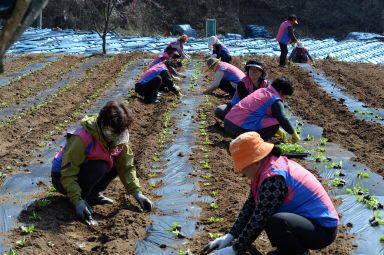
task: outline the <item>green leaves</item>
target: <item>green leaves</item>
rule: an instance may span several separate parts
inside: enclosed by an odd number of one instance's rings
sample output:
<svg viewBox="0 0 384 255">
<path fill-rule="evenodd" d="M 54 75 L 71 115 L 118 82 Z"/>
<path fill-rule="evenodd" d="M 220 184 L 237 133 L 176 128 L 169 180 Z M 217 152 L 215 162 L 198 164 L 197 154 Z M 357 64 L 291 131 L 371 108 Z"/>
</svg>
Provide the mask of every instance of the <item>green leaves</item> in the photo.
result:
<svg viewBox="0 0 384 255">
<path fill-rule="evenodd" d="M 22 226 L 20 227 L 23 233 L 28 234 L 32 233 L 34 229 L 34 224 L 32 224 L 28 227 Z"/>
</svg>

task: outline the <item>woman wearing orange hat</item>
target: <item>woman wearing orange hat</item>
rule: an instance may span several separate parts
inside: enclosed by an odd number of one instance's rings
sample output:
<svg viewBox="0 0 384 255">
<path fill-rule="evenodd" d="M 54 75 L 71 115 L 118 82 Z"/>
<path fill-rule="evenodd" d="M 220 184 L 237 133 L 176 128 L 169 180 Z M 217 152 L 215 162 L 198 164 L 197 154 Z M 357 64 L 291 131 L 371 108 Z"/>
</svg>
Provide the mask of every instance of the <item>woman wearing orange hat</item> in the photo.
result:
<svg viewBox="0 0 384 255">
<path fill-rule="evenodd" d="M 175 40 L 170 42 L 164 50 L 164 52 L 166 52 L 170 50 L 171 48 L 176 49 L 178 53 L 179 53 L 182 58 L 185 58 L 190 59 L 190 57 L 184 50 L 184 43 L 188 40 L 188 36 L 184 34 L 179 37 L 179 38 Z"/>
<path fill-rule="evenodd" d="M 237 219 L 229 233 L 209 243 L 207 247 L 211 250 L 217 247 L 219 249 L 213 255 L 229 255 L 244 254 L 264 229 L 272 245 L 277 248 L 266 255 L 304 255 L 309 254 L 309 249 L 321 249 L 332 243 L 336 237 L 339 220 L 338 214 L 324 188 L 313 174 L 297 163 L 281 155 L 281 150 L 270 143 L 265 142 L 257 132 L 247 132 L 239 136 L 230 143 L 230 150 L 234 163 L 234 171 L 246 175 L 251 181 L 251 191 Z M 229 245 L 236 237 L 237 239 L 230 247 Z"/>
</svg>

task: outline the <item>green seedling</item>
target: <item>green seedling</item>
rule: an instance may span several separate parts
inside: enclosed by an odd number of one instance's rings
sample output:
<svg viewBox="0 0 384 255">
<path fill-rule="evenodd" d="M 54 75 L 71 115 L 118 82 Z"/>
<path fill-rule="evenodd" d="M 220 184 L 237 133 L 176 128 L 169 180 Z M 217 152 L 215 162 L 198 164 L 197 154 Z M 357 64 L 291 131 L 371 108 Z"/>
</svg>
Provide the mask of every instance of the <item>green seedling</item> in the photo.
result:
<svg viewBox="0 0 384 255">
<path fill-rule="evenodd" d="M 208 162 L 207 162 L 202 166 L 206 169 L 210 169 L 211 168 Z"/>
<path fill-rule="evenodd" d="M 204 144 L 208 145 L 209 143 L 209 139 L 207 135 L 205 138 Z"/>
<path fill-rule="evenodd" d="M 342 161 L 336 162 L 338 161 L 333 161 L 327 165 L 326 168 L 331 169 L 341 169 L 343 165 L 344 162 Z"/>
<path fill-rule="evenodd" d="M 37 200 L 37 204 L 41 207 L 47 207 L 50 203 L 50 201 L 46 199 L 41 199 L 43 200 Z"/>
<path fill-rule="evenodd" d="M 222 218 L 218 218 L 212 217 L 208 220 L 211 222 L 219 222 L 225 220 Z"/>
<path fill-rule="evenodd" d="M 16 240 L 16 244 L 20 246 L 24 246 L 26 241 L 26 239 L 24 238 L 22 239 L 21 239 L 17 241 Z"/>
<path fill-rule="evenodd" d="M 45 147 L 45 143 L 39 143 L 38 146 L 41 147 Z"/>
<path fill-rule="evenodd" d="M 362 188 L 358 185 L 357 185 L 352 189 L 354 190 L 352 190 L 348 188 L 346 189 L 346 193 L 348 194 L 357 195 L 361 195 L 365 193 L 369 193 L 369 190 L 365 188 Z"/>
<path fill-rule="evenodd" d="M 212 175 L 210 174 L 206 175 L 202 175 L 202 176 L 204 179 L 208 179 L 212 177 Z"/>
<path fill-rule="evenodd" d="M 204 158 L 208 160 L 209 159 L 209 155 L 207 154 L 208 155 L 204 155 Z"/>
<path fill-rule="evenodd" d="M 307 152 L 303 147 L 297 144 L 283 143 L 282 143 L 277 146 L 282 150 L 283 153 L 302 152 Z"/>
<path fill-rule="evenodd" d="M 152 159 L 156 162 L 159 162 L 160 160 L 160 158 L 153 157 L 155 158 Z"/>
<path fill-rule="evenodd" d="M 10 249 L 8 253 L 8 254 L 7 253 L 3 253 L 3 255 L 16 255 L 19 254 L 11 248 Z"/>
<path fill-rule="evenodd" d="M 7 168 L 5 169 L 9 170 L 13 170 L 13 167 L 11 166 L 7 166 Z"/>
<path fill-rule="evenodd" d="M 215 196 L 218 194 L 219 190 L 215 190 L 217 191 L 212 191 L 212 195 Z"/>
<path fill-rule="evenodd" d="M 179 232 L 181 228 L 182 227 L 180 227 L 178 222 L 174 222 L 172 227 L 165 230 L 173 233 L 175 237 L 178 237 L 180 232 Z"/>
<path fill-rule="evenodd" d="M 208 233 L 210 238 L 213 239 L 215 239 L 223 235 L 220 233 Z"/>
<path fill-rule="evenodd" d="M 306 140 L 309 141 L 314 141 L 314 136 L 310 136 L 308 133 Z"/>
<path fill-rule="evenodd" d="M 40 217 L 40 215 L 39 217 L 35 211 L 33 211 L 33 215 L 29 217 L 29 219 L 35 221 L 43 219 Z"/>
<path fill-rule="evenodd" d="M 55 244 L 52 242 L 50 241 L 47 243 L 49 247 L 54 247 Z"/>
<path fill-rule="evenodd" d="M 145 214 L 146 213 L 150 211 L 147 210 L 141 209 L 140 208 L 141 212 Z"/>
<path fill-rule="evenodd" d="M 369 178 L 369 173 L 363 173 L 362 171 L 358 170 L 357 173 L 357 177 L 360 178 Z"/>
<path fill-rule="evenodd" d="M 34 224 L 32 224 L 28 227 L 22 226 L 20 227 L 23 233 L 28 234 L 32 233 L 34 229 Z"/>
<path fill-rule="evenodd" d="M 187 255 L 191 252 L 190 249 L 186 249 L 188 250 L 181 250 L 177 251 L 177 254 L 183 255 Z"/>
<path fill-rule="evenodd" d="M 156 176 L 156 172 L 152 173 L 150 173 L 149 172 L 148 177 L 152 178 Z"/>
<path fill-rule="evenodd" d="M 344 186 L 346 182 L 344 182 L 346 181 L 342 179 L 335 177 L 337 178 L 332 179 L 331 182 L 332 186 L 335 187 L 340 187 Z"/>
<path fill-rule="evenodd" d="M 324 156 L 322 152 L 318 152 L 317 154 L 312 156 L 313 160 L 315 160 L 317 162 L 322 162 L 320 161 L 327 162 L 328 162 L 328 159 Z"/>
<path fill-rule="evenodd" d="M 156 183 L 151 183 L 150 186 L 154 188 L 155 186 L 156 188 Z"/>
<path fill-rule="evenodd" d="M 7 174 L 0 172 L 0 178 L 3 178 L 7 176 Z"/>
<path fill-rule="evenodd" d="M 204 186 L 212 186 L 212 183 L 208 182 L 203 183 Z"/>
<path fill-rule="evenodd" d="M 325 145 L 327 143 L 328 139 L 323 137 L 324 138 L 319 139 L 318 144 L 319 145 Z"/>
<path fill-rule="evenodd" d="M 216 209 L 218 208 L 218 205 L 216 203 L 212 202 L 211 204 L 210 202 L 210 207 Z"/>
<path fill-rule="evenodd" d="M 48 187 L 50 191 L 55 192 L 56 190 L 56 188 L 52 186 L 50 186 Z"/>
<path fill-rule="evenodd" d="M 152 165 L 152 169 L 155 169 L 157 167 L 154 165 Z"/>
<path fill-rule="evenodd" d="M 49 192 L 46 193 L 46 198 L 49 198 L 54 196 L 55 195 Z"/>
<path fill-rule="evenodd" d="M 325 148 L 318 146 L 316 149 L 317 152 L 324 152 L 325 150 Z"/>
</svg>

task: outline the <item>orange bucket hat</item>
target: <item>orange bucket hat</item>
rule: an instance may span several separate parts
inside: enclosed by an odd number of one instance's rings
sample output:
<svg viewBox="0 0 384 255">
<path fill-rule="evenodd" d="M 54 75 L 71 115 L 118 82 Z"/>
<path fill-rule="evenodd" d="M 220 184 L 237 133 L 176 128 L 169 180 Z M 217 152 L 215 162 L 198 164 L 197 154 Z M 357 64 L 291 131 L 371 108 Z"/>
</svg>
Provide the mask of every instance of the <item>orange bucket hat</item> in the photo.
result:
<svg viewBox="0 0 384 255">
<path fill-rule="evenodd" d="M 229 147 L 232 157 L 234 164 L 234 172 L 240 172 L 246 167 L 254 163 L 259 161 L 268 155 L 272 150 L 275 144 L 268 143 L 263 140 L 257 132 L 247 132 L 240 135 L 230 143 L 230 147 Z"/>
</svg>

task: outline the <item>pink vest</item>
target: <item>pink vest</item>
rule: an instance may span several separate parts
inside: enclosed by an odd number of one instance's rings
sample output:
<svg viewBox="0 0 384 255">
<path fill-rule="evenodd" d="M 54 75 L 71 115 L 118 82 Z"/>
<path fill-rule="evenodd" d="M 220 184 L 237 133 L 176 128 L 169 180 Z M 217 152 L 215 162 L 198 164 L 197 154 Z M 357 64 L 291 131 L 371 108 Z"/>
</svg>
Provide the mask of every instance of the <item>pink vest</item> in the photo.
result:
<svg viewBox="0 0 384 255">
<path fill-rule="evenodd" d="M 247 130 L 251 130 L 255 131 L 264 128 L 279 124 L 278 120 L 272 116 L 272 110 L 271 108 L 272 104 L 278 100 L 282 100 L 279 94 L 272 86 L 265 88 L 261 88 L 257 90 L 243 99 L 238 103 L 232 107 L 232 108 L 224 118 L 237 126 Z"/>
<path fill-rule="evenodd" d="M 157 64 L 148 69 L 141 77 L 137 82 L 138 83 L 143 84 L 148 82 L 158 75 L 158 74 L 164 70 L 168 70 L 167 66 L 162 62 L 161 62 Z"/>
<path fill-rule="evenodd" d="M 292 26 L 292 22 L 288 20 L 286 20 L 280 25 L 278 33 L 276 37 L 276 40 L 281 43 L 287 45 L 289 45 L 291 41 L 290 35 L 289 35 L 288 31 L 288 27 Z"/>
<path fill-rule="evenodd" d="M 166 51 L 169 47 L 171 47 L 172 44 L 175 44 L 179 46 L 182 51 L 183 49 L 183 44 L 180 44 L 182 43 L 178 40 L 180 39 L 176 39 L 176 40 L 171 41 L 166 47 L 164 50 L 165 53 Z"/>
<path fill-rule="evenodd" d="M 241 70 L 234 66 L 225 62 L 219 62 L 216 68 L 215 72 L 220 70 L 223 71 L 224 71 L 224 75 L 222 79 L 222 80 L 226 80 L 232 82 L 236 84 L 243 78 L 245 77 L 245 75 Z"/>
<path fill-rule="evenodd" d="M 254 86 L 249 76 L 245 76 L 241 81 L 244 83 L 246 88 L 248 92 L 248 95 L 254 92 Z M 238 93 L 237 87 L 234 95 L 231 101 L 231 104 L 232 106 L 238 103 L 241 99 Z M 265 88 L 269 85 L 268 84 L 267 80 L 262 80 L 262 81 L 260 84 L 260 88 Z"/>
<path fill-rule="evenodd" d="M 150 68 L 157 64 L 161 62 L 164 62 L 167 58 L 168 60 L 169 56 L 167 52 L 164 53 L 160 55 L 150 64 L 149 68 Z"/>
<path fill-rule="evenodd" d="M 107 172 L 111 170 L 113 166 L 113 158 L 119 155 L 123 149 L 123 146 L 118 146 L 110 153 L 106 147 L 97 139 L 95 138 L 84 129 L 86 128 L 81 128 L 70 132 L 66 135 L 68 140 L 72 135 L 78 135 L 82 140 L 84 144 L 86 152 L 86 158 L 84 162 L 85 163 L 92 160 L 101 160 L 106 161 L 108 165 Z M 63 155 L 67 147 L 67 142 L 55 156 L 53 160 L 52 169 L 53 172 L 60 172 L 62 166 L 61 164 Z"/>
<path fill-rule="evenodd" d="M 283 156 L 278 157 L 271 155 L 266 158 L 255 179 L 251 184 L 253 194 L 256 204 L 258 203 L 259 195 L 259 189 L 264 180 L 267 178 L 278 175 L 284 177 L 286 184 L 288 188 L 288 192 L 279 209 L 278 212 L 291 212 L 308 218 L 317 221 L 321 226 L 328 227 L 336 227 L 339 222 L 338 214 L 332 202 L 324 188 L 314 175 L 294 161 L 290 160 Z"/>
</svg>

